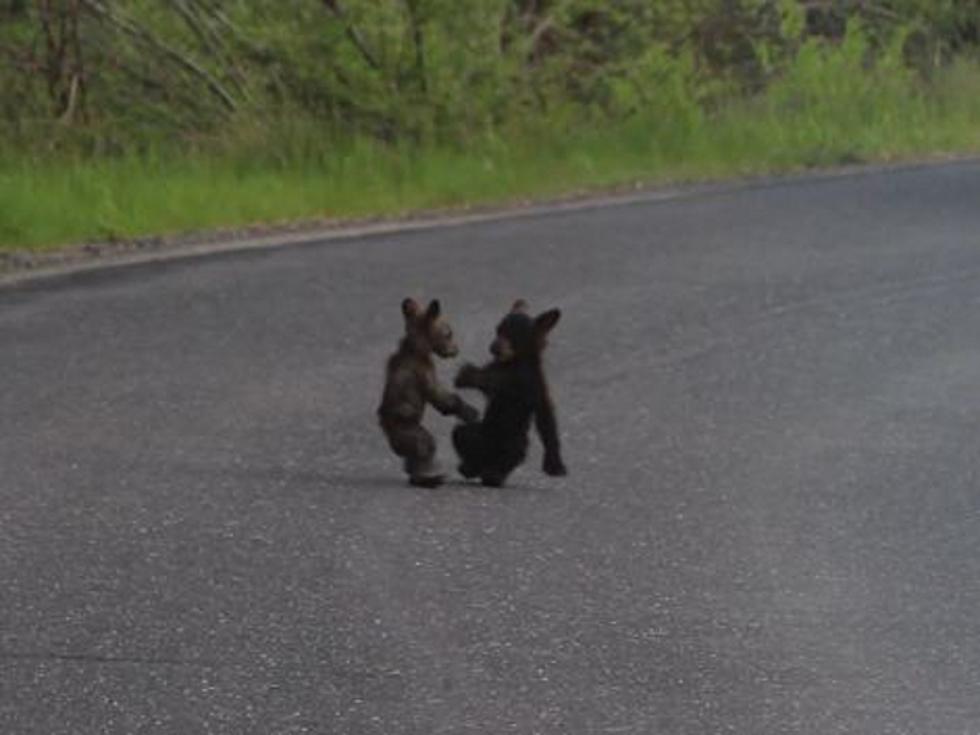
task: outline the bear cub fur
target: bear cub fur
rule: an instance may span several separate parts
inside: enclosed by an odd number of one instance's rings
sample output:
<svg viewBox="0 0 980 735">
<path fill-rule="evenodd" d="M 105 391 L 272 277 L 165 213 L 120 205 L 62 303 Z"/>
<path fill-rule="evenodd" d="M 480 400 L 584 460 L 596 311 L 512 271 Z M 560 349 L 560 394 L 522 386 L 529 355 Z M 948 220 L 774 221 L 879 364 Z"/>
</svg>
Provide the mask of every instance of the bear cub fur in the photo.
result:
<svg viewBox="0 0 980 735">
<path fill-rule="evenodd" d="M 383 397 L 377 412 L 381 428 L 395 454 L 402 458 L 411 484 L 426 487 L 435 487 L 445 481 L 435 462 L 436 440 L 421 424 L 426 404 L 430 404 L 444 415 L 456 415 L 466 423 L 479 420 L 479 412 L 456 394 L 441 386 L 436 375 L 433 354 L 443 358 L 453 358 L 458 352 L 450 325 L 441 316 L 440 301 L 433 300 L 424 312 L 416 301 L 407 297 L 401 305 L 405 323 L 405 334 L 396 352 L 388 359 Z"/>
<path fill-rule="evenodd" d="M 493 360 L 482 368 L 467 364 L 460 369 L 454 383 L 457 388 L 475 388 L 489 399 L 481 422 L 456 426 L 451 437 L 460 459 L 459 472 L 468 479 L 479 478 L 485 486 L 501 487 L 511 472 L 525 460 L 528 447 L 528 436 L 532 417 L 544 448 L 543 472 L 552 476 L 567 475 L 567 470 L 562 459 L 557 423 L 543 368 L 542 357 L 548 333 L 555 327 L 561 316 L 559 309 L 552 309 L 534 317 L 527 314 L 527 303 L 520 299 L 498 325 L 490 350 Z"/>
</svg>

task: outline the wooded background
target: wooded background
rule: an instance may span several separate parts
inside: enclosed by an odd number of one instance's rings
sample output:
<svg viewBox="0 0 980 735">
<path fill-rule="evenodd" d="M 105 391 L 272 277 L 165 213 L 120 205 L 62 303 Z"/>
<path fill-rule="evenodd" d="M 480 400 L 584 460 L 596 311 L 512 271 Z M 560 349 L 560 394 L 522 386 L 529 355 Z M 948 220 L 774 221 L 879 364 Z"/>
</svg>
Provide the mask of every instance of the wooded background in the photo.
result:
<svg viewBox="0 0 980 735">
<path fill-rule="evenodd" d="M 976 53 L 980 23 L 980 0 L 431 0 L 0 0 L 0 130 L 7 145 L 54 149 L 67 146 L 99 155 L 163 140 L 194 146 L 215 144 L 231 129 L 313 123 L 325 135 L 366 135 L 379 140 L 456 141 L 534 125 L 595 124 L 610 118 L 624 119 L 641 110 L 681 116 L 694 105 L 702 112 L 734 96 L 747 97 L 766 89 L 808 45 L 839 43 L 848 28 L 861 28 L 868 56 L 883 47 L 899 48 L 904 65 L 925 80 L 957 56 Z"/>
</svg>

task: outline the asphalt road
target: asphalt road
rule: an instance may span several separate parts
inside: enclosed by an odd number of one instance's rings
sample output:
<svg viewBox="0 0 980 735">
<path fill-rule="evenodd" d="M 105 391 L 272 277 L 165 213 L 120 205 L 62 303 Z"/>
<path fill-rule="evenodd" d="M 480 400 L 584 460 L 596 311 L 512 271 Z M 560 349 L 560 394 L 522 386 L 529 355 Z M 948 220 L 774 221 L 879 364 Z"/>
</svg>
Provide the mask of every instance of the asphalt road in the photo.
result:
<svg viewBox="0 0 980 735">
<path fill-rule="evenodd" d="M 521 734 L 836 734 L 978 735 L 980 720 L 980 163 L 725 190 L 440 229 L 93 272 L 0 289 L 0 731 L 5 735 L 119 733 Z M 565 310 L 548 355 L 570 477 L 555 480 L 541 474 L 539 445 L 505 490 L 490 490 L 456 481 L 436 491 L 408 488 L 374 421 L 384 363 L 400 332 L 399 302 L 408 294 L 441 298 L 468 360 L 483 360 L 494 323 L 516 296 Z M 448 419 L 430 414 L 446 464 L 452 466 Z"/>
</svg>

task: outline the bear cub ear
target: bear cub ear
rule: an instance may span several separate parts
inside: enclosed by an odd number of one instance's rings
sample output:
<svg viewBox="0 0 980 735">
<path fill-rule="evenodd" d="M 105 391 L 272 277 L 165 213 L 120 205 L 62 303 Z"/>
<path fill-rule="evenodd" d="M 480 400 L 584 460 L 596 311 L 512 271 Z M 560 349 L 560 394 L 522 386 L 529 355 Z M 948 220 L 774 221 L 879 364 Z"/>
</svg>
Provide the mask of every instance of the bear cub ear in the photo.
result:
<svg viewBox="0 0 980 735">
<path fill-rule="evenodd" d="M 539 336 L 543 336 L 549 333 L 557 324 L 561 316 L 561 311 L 556 308 L 544 312 L 535 318 L 534 325 L 535 331 Z"/>
<path fill-rule="evenodd" d="M 431 322 L 438 318 L 441 313 L 441 305 L 439 299 L 434 299 L 429 304 L 425 314 L 425 321 Z"/>
<path fill-rule="evenodd" d="M 406 319 L 412 319 L 419 316 L 421 309 L 418 303 L 412 298 L 405 298 L 402 302 L 401 306 L 402 312 Z"/>
</svg>

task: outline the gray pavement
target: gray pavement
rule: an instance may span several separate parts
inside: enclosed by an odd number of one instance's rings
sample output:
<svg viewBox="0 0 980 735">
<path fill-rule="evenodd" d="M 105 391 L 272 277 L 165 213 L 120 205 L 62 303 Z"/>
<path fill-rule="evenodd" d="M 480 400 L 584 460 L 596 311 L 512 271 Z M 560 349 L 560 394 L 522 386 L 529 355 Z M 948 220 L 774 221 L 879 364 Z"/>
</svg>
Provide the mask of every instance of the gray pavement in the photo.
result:
<svg viewBox="0 0 980 735">
<path fill-rule="evenodd" d="M 980 723 L 980 163 L 728 190 L 455 227 L 84 273 L 0 289 L 0 734 L 90 733 L 648 734 L 978 734 Z M 398 338 L 400 299 L 439 295 L 469 360 L 483 360 L 495 320 L 516 296 L 565 311 L 549 349 L 549 367 L 570 476 L 556 481 L 541 474 L 539 447 L 502 491 L 453 482 L 437 491 L 408 488 L 374 421 L 385 359 Z M 448 419 L 431 414 L 445 463 L 452 467 Z"/>
</svg>

